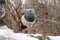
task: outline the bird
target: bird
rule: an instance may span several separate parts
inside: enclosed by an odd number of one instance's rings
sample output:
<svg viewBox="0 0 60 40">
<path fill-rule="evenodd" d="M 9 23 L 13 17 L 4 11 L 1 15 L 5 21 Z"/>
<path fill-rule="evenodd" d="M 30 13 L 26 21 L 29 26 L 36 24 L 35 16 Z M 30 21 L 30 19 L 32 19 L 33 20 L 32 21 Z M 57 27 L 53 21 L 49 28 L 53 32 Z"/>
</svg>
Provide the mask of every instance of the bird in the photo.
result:
<svg viewBox="0 0 60 40">
<path fill-rule="evenodd" d="M 34 9 L 24 9 L 25 11 L 26 12 L 22 15 L 21 20 L 23 24 L 23 25 L 27 26 L 28 32 L 29 35 L 32 31 L 32 28 L 37 19 L 37 17 L 36 13 Z"/>
</svg>

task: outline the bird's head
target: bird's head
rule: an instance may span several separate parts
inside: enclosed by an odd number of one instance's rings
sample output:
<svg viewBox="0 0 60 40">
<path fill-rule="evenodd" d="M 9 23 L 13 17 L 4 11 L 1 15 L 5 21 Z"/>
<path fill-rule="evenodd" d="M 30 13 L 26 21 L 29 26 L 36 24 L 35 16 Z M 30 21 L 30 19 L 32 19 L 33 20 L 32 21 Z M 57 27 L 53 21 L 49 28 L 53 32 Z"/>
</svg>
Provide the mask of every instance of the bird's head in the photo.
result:
<svg viewBox="0 0 60 40">
<path fill-rule="evenodd" d="M 26 20 L 31 22 L 35 20 L 36 18 L 36 13 L 34 9 L 27 9 L 25 17 Z"/>
</svg>

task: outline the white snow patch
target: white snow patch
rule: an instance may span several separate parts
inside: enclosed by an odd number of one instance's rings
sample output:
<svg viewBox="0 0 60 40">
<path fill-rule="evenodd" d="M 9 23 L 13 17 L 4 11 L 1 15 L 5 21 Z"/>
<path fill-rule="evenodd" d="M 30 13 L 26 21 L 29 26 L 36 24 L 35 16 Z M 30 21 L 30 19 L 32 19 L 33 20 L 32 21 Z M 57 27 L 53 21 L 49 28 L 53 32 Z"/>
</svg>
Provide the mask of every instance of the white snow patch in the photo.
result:
<svg viewBox="0 0 60 40">
<path fill-rule="evenodd" d="M 18 33 L 14 36 L 17 36 L 15 38 L 18 40 L 37 40 L 39 39 L 32 37 L 26 35 L 28 34 Z"/>
<path fill-rule="evenodd" d="M 5 26 L 1 26 L 0 29 L 0 35 L 2 35 L 8 33 L 13 33 L 13 30 L 9 29 L 5 24 Z"/>
<path fill-rule="evenodd" d="M 5 26 L 0 27 L 0 39 L 3 38 L 5 38 L 7 40 L 40 40 L 36 38 L 33 38 L 35 37 L 38 36 L 42 36 L 42 34 L 30 34 L 28 35 L 29 34 L 19 33 L 14 33 L 13 30 L 12 30 L 5 25 Z M 60 40 L 60 36 L 47 36 L 51 39 L 49 40 Z M 35 36 L 33 37 L 32 38 L 31 35 Z"/>
<path fill-rule="evenodd" d="M 28 34 L 30 35 L 26 34 L 29 36 L 35 36 L 33 37 L 42 36 L 44 35 L 40 34 Z"/>
<path fill-rule="evenodd" d="M 13 30 L 9 29 L 7 26 L 4 26 L 0 27 L 0 36 L 3 40 L 3 38 L 7 40 L 37 40 L 39 39 L 32 37 L 26 35 L 28 34 L 20 33 L 14 33 Z"/>
<path fill-rule="evenodd" d="M 47 36 L 51 39 L 49 40 L 60 40 L 60 36 Z"/>
</svg>

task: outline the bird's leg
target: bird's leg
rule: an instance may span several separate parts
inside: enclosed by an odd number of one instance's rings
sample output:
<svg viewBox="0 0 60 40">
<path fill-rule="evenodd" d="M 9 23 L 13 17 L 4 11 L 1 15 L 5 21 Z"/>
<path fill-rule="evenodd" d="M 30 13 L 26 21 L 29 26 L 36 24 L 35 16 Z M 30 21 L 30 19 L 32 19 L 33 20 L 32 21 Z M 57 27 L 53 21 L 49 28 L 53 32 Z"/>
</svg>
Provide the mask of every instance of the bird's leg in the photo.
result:
<svg viewBox="0 0 60 40">
<path fill-rule="evenodd" d="M 46 40 L 46 38 L 43 34 L 43 40 Z"/>
<path fill-rule="evenodd" d="M 31 34 L 31 27 L 28 27 L 28 34 Z"/>
<path fill-rule="evenodd" d="M 46 35 L 47 34 L 43 33 L 43 40 L 46 40 Z"/>
<path fill-rule="evenodd" d="M 31 36 L 29 35 L 33 32 L 31 32 L 32 30 L 30 26 L 27 27 L 28 31 L 28 35 L 26 36 Z"/>
<path fill-rule="evenodd" d="M 31 25 L 27 27 L 28 29 L 28 36 L 29 34 L 29 37 L 32 32 L 32 25 Z"/>
</svg>

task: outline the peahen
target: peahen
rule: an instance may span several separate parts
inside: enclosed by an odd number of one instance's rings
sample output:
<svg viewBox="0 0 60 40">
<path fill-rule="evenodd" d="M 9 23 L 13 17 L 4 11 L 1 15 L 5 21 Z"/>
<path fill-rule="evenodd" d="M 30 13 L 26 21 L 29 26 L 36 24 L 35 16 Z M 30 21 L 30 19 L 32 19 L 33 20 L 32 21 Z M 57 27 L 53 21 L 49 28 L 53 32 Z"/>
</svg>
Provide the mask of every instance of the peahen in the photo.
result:
<svg viewBox="0 0 60 40">
<path fill-rule="evenodd" d="M 25 9 L 26 13 L 22 15 L 22 16 L 21 20 L 24 25 L 27 26 L 28 32 L 29 35 L 31 33 L 33 24 L 35 23 L 37 18 L 36 13 L 34 9 Z"/>
</svg>

